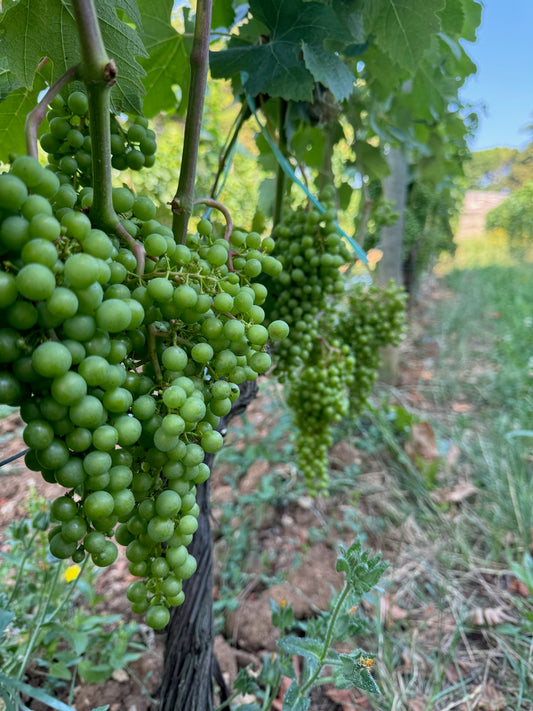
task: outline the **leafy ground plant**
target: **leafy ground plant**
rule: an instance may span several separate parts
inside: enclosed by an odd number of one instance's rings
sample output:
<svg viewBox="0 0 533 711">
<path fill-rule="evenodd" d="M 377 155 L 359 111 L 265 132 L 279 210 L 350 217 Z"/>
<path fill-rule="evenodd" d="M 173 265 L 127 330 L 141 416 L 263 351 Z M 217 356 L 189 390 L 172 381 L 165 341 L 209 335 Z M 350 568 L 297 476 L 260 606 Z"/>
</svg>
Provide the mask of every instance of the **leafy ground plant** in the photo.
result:
<svg viewBox="0 0 533 711">
<path fill-rule="evenodd" d="M 0 570 L 0 694 L 8 709 L 26 708 L 21 699 L 28 696 L 57 709 L 70 708 L 55 698 L 57 693 L 71 701 L 75 684 L 83 681 L 96 683 L 106 681 L 117 669 L 123 669 L 131 662 L 139 658 L 146 648 L 138 636 L 138 625 L 134 623 L 125 624 L 121 615 L 96 615 L 95 608 L 100 599 L 94 591 L 96 571 L 88 565 L 71 565 L 53 558 L 49 553 L 46 532 L 49 520 L 49 503 L 33 494 L 26 503 L 26 517 L 13 521 L 7 529 Z"/>
<path fill-rule="evenodd" d="M 280 653 L 265 656 L 259 676 L 252 676 L 248 668 L 241 671 L 235 683 L 235 696 L 239 693 L 253 694 L 263 702 L 236 707 L 242 711 L 266 711 L 271 708 L 278 695 L 283 675 L 292 681 L 284 696 L 283 711 L 307 711 L 311 704 L 310 693 L 319 684 L 332 683 L 339 689 L 358 688 L 373 694 L 379 693 L 379 689 L 370 671 L 374 664 L 374 656 L 359 648 L 354 649 L 349 653 L 338 653 L 334 646 L 341 641 L 359 636 L 365 627 L 365 622 L 355 613 L 363 596 L 375 587 L 388 565 L 381 560 L 381 555 L 371 556 L 369 551 L 363 549 L 359 540 L 347 548 L 341 546 L 337 562 L 337 570 L 345 574 L 345 587 L 334 597 L 329 611 L 323 613 L 306 625 L 305 636 L 290 633 L 295 621 L 292 609 L 284 604 L 271 603 L 273 625 L 284 633 L 279 642 Z M 218 707 L 218 711 L 229 707 L 231 698 Z"/>
</svg>

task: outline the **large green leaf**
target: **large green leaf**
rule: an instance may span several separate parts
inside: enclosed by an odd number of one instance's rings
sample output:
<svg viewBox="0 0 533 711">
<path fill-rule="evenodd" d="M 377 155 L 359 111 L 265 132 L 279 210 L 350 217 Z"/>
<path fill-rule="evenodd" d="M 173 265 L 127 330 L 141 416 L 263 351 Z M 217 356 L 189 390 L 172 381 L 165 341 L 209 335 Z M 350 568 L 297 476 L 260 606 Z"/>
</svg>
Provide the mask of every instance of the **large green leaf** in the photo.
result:
<svg viewBox="0 0 533 711">
<path fill-rule="evenodd" d="M 480 3 L 473 0 L 463 0 L 463 7 L 465 15 L 465 23 L 462 30 L 462 37 L 466 40 L 473 42 L 476 40 L 476 31 L 481 21 L 482 7 Z"/>
<path fill-rule="evenodd" d="M 47 56 L 53 63 L 52 81 L 57 80 L 69 68 L 80 62 L 79 39 L 71 3 L 67 0 L 21 0 L 7 9 L 0 19 L 0 54 L 5 56 L 14 79 L 28 89 L 32 89 L 36 71 L 41 61 Z M 110 58 L 115 60 L 118 70 L 118 78 L 113 90 L 113 98 L 121 110 L 134 113 L 140 112 L 143 89 L 142 78 L 145 72 L 135 57 L 147 55 L 138 33 L 131 25 L 141 26 L 141 20 L 135 0 L 96 0 L 97 12 L 104 43 Z M 123 21 L 124 15 L 128 21 Z"/>
<path fill-rule="evenodd" d="M 148 54 L 148 58 L 140 60 L 147 73 L 143 81 L 146 93 L 143 103 L 143 113 L 150 118 L 161 111 L 175 111 L 180 103 L 181 97 L 177 95 L 175 87 L 180 86 L 182 97 L 188 83 L 189 73 L 189 55 L 184 38 L 174 28 L 171 23 L 173 0 L 137 0 L 143 21 L 141 36 Z"/>
<path fill-rule="evenodd" d="M 465 17 L 464 4 L 463 0 L 446 0 L 446 6 L 438 13 L 443 31 L 453 36 L 460 36 L 462 32 L 465 21 Z"/>
<path fill-rule="evenodd" d="M 389 56 L 391 60 L 412 73 L 415 72 L 425 52 L 429 48 L 432 36 L 441 29 L 440 21 L 437 13 L 445 7 L 445 0 L 365 0 L 365 29 L 374 35 L 376 45 Z"/>
<path fill-rule="evenodd" d="M 216 78 L 224 77 L 229 78 L 243 72 L 244 87 L 253 96 L 263 93 L 296 101 L 312 101 L 314 81 L 320 81 L 337 93 L 344 95 L 347 90 L 346 85 L 347 70 L 340 73 L 338 57 L 323 68 L 318 60 L 325 56 L 324 42 L 329 39 L 351 41 L 352 37 L 332 9 L 318 2 L 299 0 L 251 0 L 250 7 L 254 20 L 267 29 L 268 36 L 256 37 L 256 43 L 245 45 L 241 42 L 235 42 L 225 50 L 211 53 L 211 73 Z M 303 46 L 307 55 L 307 62 L 302 55 Z M 240 37 L 247 36 L 245 27 Z M 314 75 L 317 70 L 321 77 Z"/>
<path fill-rule="evenodd" d="M 32 89 L 20 87 L 10 92 L 4 100 L 0 102 L 0 161 L 8 162 L 10 153 L 26 153 L 26 148 L 24 130 L 25 120 L 28 113 L 34 108 L 38 101 L 40 92 L 46 87 L 45 82 L 41 74 L 37 74 Z"/>
<path fill-rule="evenodd" d="M 216 0 L 213 5 L 212 16 L 212 20 L 211 24 L 213 29 L 223 28 L 228 29 L 232 27 L 235 20 L 235 11 L 231 0 Z"/>
<path fill-rule="evenodd" d="M 319 45 L 312 45 L 303 41 L 302 46 L 303 55 L 306 66 L 313 76 L 315 80 L 323 84 L 328 87 L 337 101 L 341 101 L 349 97 L 353 90 L 354 82 L 354 76 L 337 54 L 328 51 Z"/>
</svg>

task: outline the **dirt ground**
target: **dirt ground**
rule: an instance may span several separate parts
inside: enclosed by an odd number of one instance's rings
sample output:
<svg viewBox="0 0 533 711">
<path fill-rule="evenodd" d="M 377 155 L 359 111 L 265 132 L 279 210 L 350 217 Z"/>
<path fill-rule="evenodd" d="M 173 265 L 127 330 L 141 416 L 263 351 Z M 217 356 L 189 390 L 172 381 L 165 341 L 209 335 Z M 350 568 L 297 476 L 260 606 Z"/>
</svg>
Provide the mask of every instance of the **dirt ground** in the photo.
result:
<svg viewBox="0 0 533 711">
<path fill-rule="evenodd" d="M 279 574 L 283 582 L 268 588 L 261 581 L 261 561 L 253 554 L 241 561 L 249 581 L 240 594 L 237 609 L 227 616 L 224 634 L 216 637 L 215 651 L 226 681 L 230 687 L 239 669 L 250 664 L 259 670 L 263 653 L 276 651 L 277 630 L 271 624 L 270 597 L 279 603 L 284 600 L 293 607 L 297 619 L 308 619 L 316 610 L 326 609 L 333 589 L 342 588 L 342 576 L 335 571 L 336 554 L 335 547 L 341 539 L 347 544 L 353 543 L 353 531 L 339 528 L 338 537 L 329 544 L 319 542 L 309 545 L 310 529 L 331 518 L 349 505 L 338 499 L 316 501 L 304 495 L 288 509 L 265 507 L 260 531 L 256 535 L 262 550 L 269 553 L 269 575 Z M 148 651 L 142 658 L 116 673 L 107 683 L 97 685 L 82 683 L 75 689 L 74 704 L 77 711 L 88 711 L 108 703 L 111 711 L 150 711 L 154 709 L 163 666 L 164 635 L 143 627 Z M 24 513 L 24 504 L 30 487 L 45 498 L 54 499 L 60 487 L 45 482 L 37 474 L 26 469 L 22 458 L 0 468 L 0 552 L 2 545 L 1 533 L 10 522 Z M 212 473 L 212 512 L 215 535 L 217 539 L 217 523 L 224 503 L 233 503 L 257 489 L 262 478 L 272 466 L 266 459 L 257 459 L 248 468 L 235 491 L 225 479 L 229 465 L 225 462 Z M 99 609 L 104 614 L 121 613 L 126 620 L 133 619 L 124 590 L 134 578 L 128 573 L 126 559 L 122 556 L 98 578 L 97 592 L 106 596 Z M 333 469 L 342 470 L 355 465 L 367 470 L 359 475 L 371 493 L 359 503 L 369 511 L 376 506 L 374 491 L 381 489 L 386 473 L 371 459 L 365 462 L 363 454 L 347 442 L 340 442 L 330 451 Z M 326 687 L 315 695 L 312 708 L 316 711 L 336 711 L 353 708 L 372 708 L 359 692 L 342 692 Z M 20 436 L 23 424 L 16 413 L 0 421 L 0 433 L 3 459 L 9 457 L 25 448 Z M 247 422 L 253 424 L 258 441 L 268 433 L 273 417 L 261 394 L 247 410 Z M 428 343 L 425 352 L 410 360 L 409 367 L 403 369 L 403 379 L 418 379 L 426 358 L 431 356 L 434 344 Z M 218 587 L 220 568 L 225 555 L 225 541 L 219 537 L 215 542 L 215 600 L 219 594 Z M 295 473 L 284 465 L 278 471 L 283 476 L 292 477 Z M 29 708 L 39 711 L 46 708 L 36 701 L 27 703 Z M 427 436 L 421 433 L 419 447 L 428 447 Z M 244 442 L 234 442 L 237 448 L 244 447 Z"/>
<path fill-rule="evenodd" d="M 241 561 L 248 581 L 239 595 L 237 608 L 227 616 L 224 632 L 216 637 L 215 650 L 226 682 L 230 686 L 240 668 L 251 664 L 258 670 L 263 653 L 276 650 L 276 631 L 271 624 L 270 597 L 279 603 L 283 599 L 293 606 L 297 619 L 310 618 L 316 609 L 326 609 L 333 588 L 342 586 L 342 579 L 335 570 L 335 547 L 340 540 L 350 544 L 354 531 L 339 524 L 335 540 L 310 543 L 310 532 L 325 520 L 333 519 L 354 505 L 340 497 L 317 501 L 304 495 L 289 508 L 265 508 L 257 538 L 268 559 L 270 575 L 280 574 L 283 582 L 267 588 L 262 581 L 262 561 L 253 553 Z M 163 667 L 164 634 L 143 628 L 148 651 L 143 657 L 117 673 L 104 685 L 81 684 L 75 689 L 74 704 L 77 711 L 87 711 L 109 704 L 110 711 L 154 711 Z M 433 340 L 420 338 L 426 323 L 425 306 L 433 300 L 447 300 L 451 295 L 434 278 L 426 282 L 412 333 L 401 349 L 401 382 L 396 385 L 404 401 L 420 413 L 438 414 L 420 392 L 419 383 L 430 377 L 429 369 L 438 354 L 438 344 Z M 390 498 L 388 474 L 382 463 L 367 452 L 360 451 L 348 442 L 339 442 L 331 452 L 331 466 L 339 471 L 358 467 L 358 515 L 378 517 L 395 503 Z M 226 553 L 224 540 L 216 533 L 223 506 L 253 492 L 273 465 L 261 458 L 252 462 L 234 489 L 227 483 L 228 463 L 218 465 L 212 475 L 212 512 L 215 536 L 215 600 L 219 597 L 220 569 Z M 59 487 L 44 482 L 37 474 L 26 469 L 22 458 L 0 468 L 0 554 L 4 543 L 2 532 L 13 519 L 23 514 L 23 504 L 31 487 L 48 499 L 55 498 Z M 125 557 L 121 556 L 98 580 L 99 593 L 105 594 L 106 602 L 101 611 L 107 613 L 121 612 L 126 619 L 133 619 L 124 590 L 132 580 Z M 369 538 L 366 545 L 382 550 L 399 575 L 415 575 L 412 549 L 409 557 L 402 554 L 406 543 L 414 544 L 423 539 L 412 521 L 404 521 L 395 539 Z M 340 691 L 324 686 L 313 699 L 311 710 L 316 711 L 354 711 L 374 708 L 369 700 L 357 691 Z M 416 426 L 406 454 L 413 460 L 432 462 L 436 457 L 435 437 L 429 424 L 422 422 Z M 6 459 L 25 448 L 21 438 L 22 421 L 15 414 L 0 420 L 1 457 Z M 260 395 L 247 410 L 247 421 L 253 425 L 255 441 L 260 441 L 273 425 L 272 414 Z M 380 613 L 396 623 L 408 614 L 405 607 L 397 603 L 398 596 L 384 599 Z M 470 216 L 462 226 L 468 233 L 479 214 L 497 202 L 472 198 Z M 467 499 L 471 492 L 455 488 L 440 494 L 452 502 Z M 294 472 L 286 465 L 277 465 L 281 477 L 294 477 Z M 456 466 L 457 453 L 451 450 L 445 463 L 450 469 Z M 28 708 L 39 711 L 45 707 L 28 701 Z M 432 610 L 423 610 L 430 629 Z M 233 443 L 237 448 L 252 445 L 253 441 Z M 421 663 L 406 655 L 404 664 Z M 456 402 L 454 406 L 459 413 L 466 403 Z M 275 704 L 276 711 L 281 711 L 281 697 Z"/>
</svg>

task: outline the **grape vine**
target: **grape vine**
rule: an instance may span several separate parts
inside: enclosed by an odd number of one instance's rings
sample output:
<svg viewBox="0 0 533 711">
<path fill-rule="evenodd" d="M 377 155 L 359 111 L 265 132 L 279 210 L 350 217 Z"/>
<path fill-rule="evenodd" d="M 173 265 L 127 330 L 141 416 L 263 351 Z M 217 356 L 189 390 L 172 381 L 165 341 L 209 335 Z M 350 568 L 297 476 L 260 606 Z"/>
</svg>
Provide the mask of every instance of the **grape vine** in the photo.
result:
<svg viewBox="0 0 533 711">
<path fill-rule="evenodd" d="M 260 274 L 278 272 L 281 266 L 257 233 L 247 233 L 202 219 L 183 244 L 176 244 L 171 229 L 154 220 L 156 209 L 151 200 L 124 187 L 113 188 L 112 204 L 130 238 L 141 238 L 146 256 L 144 274 L 139 275 L 137 257 L 127 240 L 94 227 L 84 211 L 91 205 L 90 173 L 84 168 L 75 144 L 81 149 L 87 139 L 76 126 L 88 129 L 86 97 L 78 90 L 64 101 L 59 96 L 48 115 L 50 131 L 44 134 L 40 144 L 51 152 L 47 169 L 31 157 L 19 156 L 0 178 L 2 272 L 0 276 L 0 358 L 5 368 L 0 378 L 0 402 L 19 406 L 25 423 L 26 465 L 66 490 L 53 501 L 51 512 L 57 524 L 50 532 L 50 550 L 54 556 L 81 562 L 88 554 L 97 566 L 109 566 L 117 557 L 117 543 L 125 547 L 131 573 L 139 578 L 126 591 L 134 612 L 145 613 L 148 625 L 160 629 L 169 621 L 168 607 L 183 603 L 182 581 L 195 573 L 196 561 L 186 550 L 197 527 L 196 487 L 210 475 L 203 456 L 220 450 L 223 438 L 216 429 L 221 416 L 228 414 L 242 384 L 269 370 L 271 363 L 267 342 L 286 336 L 288 326 L 280 320 L 263 327 L 266 287 L 255 280 Z M 133 144 L 151 137 L 143 120 L 137 117 L 124 136 Z"/>
</svg>

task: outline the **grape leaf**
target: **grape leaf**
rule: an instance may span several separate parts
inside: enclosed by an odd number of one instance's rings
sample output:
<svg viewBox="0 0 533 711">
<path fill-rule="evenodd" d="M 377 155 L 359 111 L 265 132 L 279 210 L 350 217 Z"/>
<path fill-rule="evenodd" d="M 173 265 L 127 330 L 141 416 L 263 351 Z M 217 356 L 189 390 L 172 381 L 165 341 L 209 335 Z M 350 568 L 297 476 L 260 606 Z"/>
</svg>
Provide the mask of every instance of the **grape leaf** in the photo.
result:
<svg viewBox="0 0 533 711">
<path fill-rule="evenodd" d="M 463 5 L 463 0 L 446 0 L 446 6 L 438 14 L 440 18 L 443 32 L 456 36 L 461 34 L 465 20 L 465 13 Z"/>
<path fill-rule="evenodd" d="M 211 74 L 216 78 L 230 78 L 243 71 L 244 88 L 254 96 L 262 93 L 297 101 L 312 101 L 314 81 L 322 81 L 329 89 L 329 81 L 334 84 L 337 92 L 343 93 L 346 89 L 341 79 L 346 79 L 346 74 L 340 76 L 337 62 L 320 70 L 321 78 L 315 77 L 313 71 L 317 69 L 316 57 L 325 54 L 324 42 L 329 39 L 351 41 L 351 35 L 341 23 L 332 9 L 318 2 L 299 0 L 251 0 L 250 7 L 255 21 L 265 26 L 269 34 L 258 36 L 255 44 L 244 45 L 237 40 L 224 50 L 210 53 Z M 305 43 L 313 70 L 302 58 L 302 44 Z"/>
<path fill-rule="evenodd" d="M 302 42 L 302 48 L 305 64 L 313 76 L 315 80 L 320 82 L 329 88 L 337 101 L 341 101 L 349 97 L 352 92 L 354 84 L 354 76 L 337 54 L 328 51 L 319 45 L 311 45 L 306 42 Z"/>
<path fill-rule="evenodd" d="M 340 20 L 348 29 L 352 37 L 352 42 L 363 44 L 368 39 L 364 29 L 363 18 L 360 6 L 354 8 L 353 0 L 333 0 L 332 6 Z"/>
<path fill-rule="evenodd" d="M 465 39 L 472 42 L 476 42 L 476 31 L 481 21 L 482 8 L 481 4 L 472 0 L 463 0 L 463 7 L 465 15 L 465 23 L 462 29 L 461 35 Z"/>
<path fill-rule="evenodd" d="M 425 52 L 429 48 L 432 36 L 441 29 L 439 17 L 437 13 L 445 7 L 445 0 L 365 0 L 364 10 L 365 26 L 366 31 L 374 33 L 376 45 L 389 56 L 391 60 L 412 73 L 416 70 Z"/>
<path fill-rule="evenodd" d="M 11 153 L 20 154 L 26 153 L 26 148 L 24 130 L 26 116 L 35 106 L 38 101 L 39 94 L 46 86 L 43 76 L 38 73 L 31 89 L 20 86 L 10 92 L 0 104 L 0 161 L 7 163 Z"/>
<path fill-rule="evenodd" d="M 183 96 L 186 102 L 189 73 L 189 59 L 188 50 L 184 38 L 174 28 L 171 23 L 173 0 L 137 0 L 143 20 L 141 36 L 148 54 L 148 58 L 139 60 L 147 72 L 143 81 L 146 93 L 143 103 L 143 113 L 148 117 L 152 117 L 161 111 L 175 111 Z M 177 96 L 174 86 L 179 86 L 181 90 L 181 97 Z"/>
<path fill-rule="evenodd" d="M 48 57 L 54 63 L 52 81 L 56 81 L 69 68 L 80 62 L 79 40 L 71 3 L 66 0 L 20 0 L 17 4 L 7 9 L 0 19 L 0 54 L 5 56 L 14 79 L 28 89 L 32 89 L 36 70 L 43 58 Z M 135 0 L 96 0 L 97 13 L 104 43 L 110 58 L 115 60 L 118 70 L 118 78 L 112 93 L 114 100 L 122 110 L 133 113 L 140 113 L 143 89 L 142 78 L 145 72 L 135 57 L 147 55 L 137 31 L 129 23 L 140 26 L 141 20 Z M 129 18 L 128 24 L 121 19 L 124 14 Z"/>
<path fill-rule="evenodd" d="M 231 0 L 218 0 L 213 5 L 211 26 L 215 29 L 222 28 L 228 29 L 232 27 L 235 20 L 235 12 Z"/>
<path fill-rule="evenodd" d="M 0 57 L 0 102 L 4 100 L 10 92 L 20 87 L 20 83 L 14 80 L 5 57 Z"/>
</svg>

